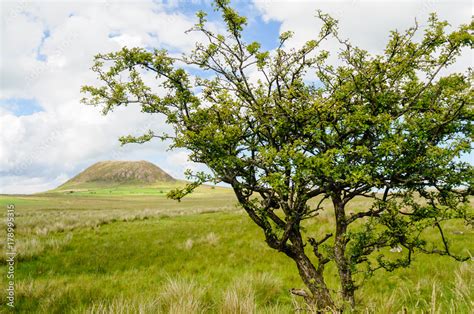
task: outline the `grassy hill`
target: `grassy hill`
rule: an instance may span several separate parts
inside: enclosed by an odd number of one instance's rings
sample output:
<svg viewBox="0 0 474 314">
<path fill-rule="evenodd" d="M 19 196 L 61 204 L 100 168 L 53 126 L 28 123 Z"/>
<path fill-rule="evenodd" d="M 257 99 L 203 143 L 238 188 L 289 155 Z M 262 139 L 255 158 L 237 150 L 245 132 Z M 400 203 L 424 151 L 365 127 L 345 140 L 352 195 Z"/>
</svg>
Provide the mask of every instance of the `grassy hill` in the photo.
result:
<svg viewBox="0 0 474 314">
<path fill-rule="evenodd" d="M 144 185 L 155 185 L 158 183 L 173 183 L 178 181 L 172 177 L 160 168 L 152 163 L 145 161 L 101 161 L 91 166 L 57 188 L 57 190 L 73 190 L 96 187 L 110 187 L 121 186 Z"/>
<path fill-rule="evenodd" d="M 51 194 L 67 194 L 95 196 L 140 195 L 165 195 L 170 190 L 185 185 L 184 181 L 175 179 L 159 167 L 152 163 L 147 161 L 102 161 L 94 164 L 55 189 L 42 193 L 38 195 Z"/>
</svg>

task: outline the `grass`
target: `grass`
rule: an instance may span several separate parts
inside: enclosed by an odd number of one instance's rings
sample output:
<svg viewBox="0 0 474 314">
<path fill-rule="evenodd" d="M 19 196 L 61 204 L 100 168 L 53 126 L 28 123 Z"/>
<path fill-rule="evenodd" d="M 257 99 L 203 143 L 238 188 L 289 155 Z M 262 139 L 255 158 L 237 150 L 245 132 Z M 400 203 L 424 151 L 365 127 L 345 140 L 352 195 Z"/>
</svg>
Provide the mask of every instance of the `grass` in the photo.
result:
<svg viewBox="0 0 474 314">
<path fill-rule="evenodd" d="M 62 186 L 41 195 L 56 195 L 60 194 L 73 196 L 121 196 L 159 196 L 166 197 L 166 194 L 171 190 L 179 187 L 183 187 L 186 182 L 187 181 L 177 180 L 176 181 L 166 182 L 160 182 L 149 184 L 140 183 L 132 184 L 117 184 L 113 185 L 106 182 L 86 182 L 76 186 Z M 197 189 L 194 197 L 198 196 L 205 197 L 210 190 L 217 190 L 223 192 L 227 190 L 221 187 L 211 186 L 204 185 Z"/>
<path fill-rule="evenodd" d="M 139 188 L 135 187 L 127 194 L 125 189 L 121 195 L 63 193 L 59 192 L 29 196 L 0 196 L 0 207 L 12 202 L 16 205 L 17 223 L 16 233 L 19 262 L 16 266 L 16 312 L 21 313 L 293 313 L 296 308 L 302 308 L 301 300 L 295 299 L 287 292 L 291 288 L 302 288 L 303 285 L 291 260 L 266 246 L 261 232 L 244 213 L 235 207 L 235 199 L 226 189 L 205 187 L 180 203 L 166 199 L 161 193 L 137 195 Z M 446 257 L 417 255 L 411 268 L 398 270 L 391 273 L 382 271 L 368 280 L 357 293 L 360 311 L 371 313 L 423 312 L 442 313 L 469 313 L 474 307 L 474 272 L 472 262 L 458 263 Z M 456 242 L 456 250 L 472 251 L 472 230 L 462 224 L 453 224 L 446 229 Z M 320 225 L 308 224 L 308 232 L 313 235 L 329 231 L 333 218 L 328 210 L 319 217 Z M 337 290 L 336 272 L 333 265 L 329 263 L 327 272 L 329 285 Z M 361 198 L 348 210 L 356 210 L 367 205 Z M 1 289 L 1 309 L 5 311 L 5 290 Z M 0 275 L 5 278 L 5 265 L 0 266 Z"/>
</svg>

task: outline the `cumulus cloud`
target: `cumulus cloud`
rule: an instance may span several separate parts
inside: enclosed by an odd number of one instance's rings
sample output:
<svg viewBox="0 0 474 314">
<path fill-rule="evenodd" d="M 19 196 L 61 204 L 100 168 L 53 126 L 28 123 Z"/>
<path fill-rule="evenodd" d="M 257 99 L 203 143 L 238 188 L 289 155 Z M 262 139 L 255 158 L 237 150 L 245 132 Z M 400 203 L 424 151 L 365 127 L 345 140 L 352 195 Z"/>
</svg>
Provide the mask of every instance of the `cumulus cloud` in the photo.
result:
<svg viewBox="0 0 474 314">
<path fill-rule="evenodd" d="M 418 23 L 421 36 L 431 13 L 436 13 L 439 19 L 449 21 L 452 30 L 462 24 L 470 24 L 472 14 L 472 2 L 465 0 L 438 0 L 391 1 L 385 0 L 369 1 L 365 0 L 307 1 L 287 0 L 271 6 L 265 1 L 256 0 L 255 5 L 266 21 L 274 20 L 281 22 L 280 31 L 294 31 L 294 37 L 288 42 L 287 47 L 301 47 L 306 41 L 316 37 L 323 22 L 315 17 L 318 9 L 328 14 L 339 21 L 339 32 L 341 37 L 349 39 L 351 43 L 372 53 L 382 53 L 389 38 L 389 32 L 393 30 L 404 31 Z M 468 66 L 472 66 L 473 52 L 466 50 L 450 71 L 464 71 Z M 335 41 L 328 40 L 323 43 L 321 48 L 327 50 L 331 53 L 330 62 L 337 63 L 337 55 L 341 46 Z"/>
<path fill-rule="evenodd" d="M 327 13 L 339 21 L 341 36 L 350 38 L 351 42 L 363 48 L 376 52 L 383 48 L 388 39 L 389 31 L 397 29 L 402 30 L 414 25 L 416 19 L 422 28 L 432 12 L 436 13 L 440 19 L 449 21 L 453 27 L 463 24 L 470 23 L 472 12 L 472 1 L 461 0 L 447 1 L 420 0 L 408 1 L 401 0 L 397 1 L 379 0 L 365 1 L 361 0 L 333 1 L 298 1 L 292 0 L 279 2 L 274 5 L 268 5 L 268 2 L 256 0 L 255 4 L 265 20 L 276 20 L 281 22 L 281 30 L 285 31 L 290 30 L 296 32 L 291 44 L 300 45 L 307 40 L 313 38 L 319 30 L 321 23 L 315 16 L 317 10 Z"/>
<path fill-rule="evenodd" d="M 105 1 L 101 2 L 21 2 L 2 2 L 1 19 L 1 50 L 2 62 L 0 68 L 2 75 L 0 79 L 2 90 L 0 97 L 4 104 L 17 99 L 32 99 L 43 110 L 29 114 L 19 114 L 10 110 L 8 105 L 0 107 L 0 193 L 28 193 L 42 191 L 56 186 L 64 180 L 96 161 L 103 159 L 146 159 L 159 162 L 166 162 L 166 143 L 156 142 L 140 145 L 120 147 L 117 137 L 128 134 L 141 135 L 149 129 L 161 129 L 166 128 L 162 117 L 142 114 L 138 108 L 121 108 L 107 116 L 102 116 L 99 109 L 82 105 L 78 102 L 82 96 L 79 91 L 82 85 L 95 82 L 94 74 L 90 70 L 93 56 L 97 53 L 115 51 L 124 46 L 165 47 L 174 51 L 187 51 L 199 38 L 194 35 L 186 35 L 185 31 L 193 25 L 194 17 L 175 12 L 168 12 L 163 5 L 152 1 L 124 2 Z M 178 169 L 172 165 L 163 165 L 178 174 Z"/>
</svg>

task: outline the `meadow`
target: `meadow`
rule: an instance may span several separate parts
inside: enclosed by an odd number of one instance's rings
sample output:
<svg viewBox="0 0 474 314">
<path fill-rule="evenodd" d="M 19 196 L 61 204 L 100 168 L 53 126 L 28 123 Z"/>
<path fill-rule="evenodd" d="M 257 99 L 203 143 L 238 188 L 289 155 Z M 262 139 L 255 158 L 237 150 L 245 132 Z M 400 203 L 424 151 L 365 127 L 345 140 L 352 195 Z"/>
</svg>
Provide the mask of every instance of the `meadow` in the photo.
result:
<svg viewBox="0 0 474 314">
<path fill-rule="evenodd" d="M 267 247 L 262 233 L 236 205 L 235 198 L 229 190 L 221 187 L 202 187 L 194 194 L 180 202 L 167 199 L 165 195 L 175 184 L 156 187 L 92 187 L 78 191 L 55 190 L 49 193 L 20 196 L 0 195 L 0 205 L 3 209 L 12 202 L 16 207 L 17 262 L 15 273 L 16 300 L 14 312 L 21 313 L 285 313 L 304 312 L 302 302 L 287 291 L 292 288 L 304 288 L 295 267 L 287 257 Z M 460 263 L 446 257 L 428 256 L 419 254 L 410 268 L 390 272 L 381 271 L 367 281 L 357 293 L 358 311 L 365 313 L 471 313 L 474 308 L 474 269 L 471 261 Z M 473 251 L 473 230 L 461 223 L 454 223 L 446 228 L 453 243 L 453 249 L 464 253 Z M 309 221 L 306 227 L 313 236 L 330 230 L 333 216 L 328 209 L 318 219 L 318 226 Z M 337 289 L 335 268 L 328 264 L 329 286 Z M 1 277 L 5 281 L 5 246 L 1 240 Z M 1 290 L 1 312 L 7 312 L 5 290 Z M 365 199 L 359 199 L 352 205 L 354 210 L 367 206 Z M 1 238 L 5 239 L 5 228 L 1 229 Z"/>
</svg>

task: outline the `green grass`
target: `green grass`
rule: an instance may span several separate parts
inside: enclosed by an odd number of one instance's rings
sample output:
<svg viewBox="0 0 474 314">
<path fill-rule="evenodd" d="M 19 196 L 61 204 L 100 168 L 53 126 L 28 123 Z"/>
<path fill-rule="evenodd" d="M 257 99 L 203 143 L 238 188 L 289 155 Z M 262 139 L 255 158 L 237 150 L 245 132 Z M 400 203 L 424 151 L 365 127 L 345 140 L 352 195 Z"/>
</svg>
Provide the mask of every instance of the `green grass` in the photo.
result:
<svg viewBox="0 0 474 314">
<path fill-rule="evenodd" d="M 20 260 L 16 269 L 16 312 L 21 313 L 210 313 L 293 313 L 300 300 L 293 299 L 287 291 L 291 288 L 302 288 L 303 285 L 291 260 L 266 246 L 261 232 L 244 213 L 235 207 L 235 199 L 227 189 L 204 189 L 180 203 L 166 199 L 161 194 L 137 195 L 123 191 L 123 195 L 104 196 L 55 193 L 30 196 L 0 196 L 0 204 L 3 208 L 9 203 L 16 204 L 18 247 Z M 389 273 L 382 271 L 369 279 L 357 293 L 360 310 L 378 313 L 414 312 L 455 313 L 469 313 L 474 306 L 473 299 L 474 272 L 472 262 L 458 263 L 446 257 L 416 255 L 413 267 Z M 472 230 L 457 222 L 446 229 L 456 243 L 455 250 L 472 252 Z M 330 230 L 332 219 L 330 212 L 324 212 L 319 219 L 320 225 L 308 224 L 308 232 L 314 235 Z M 337 290 L 337 284 L 334 266 L 330 264 L 327 271 L 329 285 Z M 353 205 L 352 210 L 366 206 L 365 200 L 360 199 Z M 1 265 L 0 275 L 4 281 L 5 265 Z M 0 302 L 6 300 L 3 288 Z M 453 231 L 464 232 L 455 235 Z"/>
<path fill-rule="evenodd" d="M 60 194 L 68 195 L 69 194 L 77 196 L 142 196 L 146 195 L 150 196 L 165 196 L 171 190 L 185 185 L 186 181 L 177 180 L 172 182 L 161 182 L 150 184 L 145 184 L 141 183 L 135 184 L 118 184 L 112 185 L 109 183 L 91 182 L 81 183 L 79 187 L 63 186 L 57 188 L 46 193 L 42 193 L 43 195 Z M 225 188 L 204 185 L 196 190 L 196 195 L 205 195 L 210 190 L 218 190 L 227 192 Z"/>
</svg>

